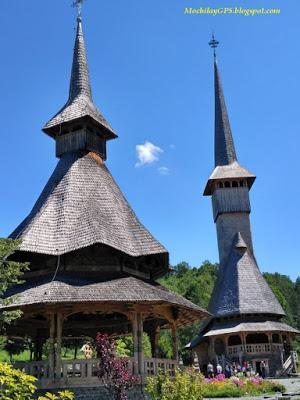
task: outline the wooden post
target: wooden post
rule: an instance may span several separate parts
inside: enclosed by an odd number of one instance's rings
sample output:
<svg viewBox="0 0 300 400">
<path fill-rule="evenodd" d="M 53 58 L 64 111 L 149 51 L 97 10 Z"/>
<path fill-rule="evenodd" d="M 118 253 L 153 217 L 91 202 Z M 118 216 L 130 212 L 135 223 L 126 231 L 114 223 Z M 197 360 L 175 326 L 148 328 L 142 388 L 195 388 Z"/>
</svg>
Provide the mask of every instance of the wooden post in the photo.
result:
<svg viewBox="0 0 300 400">
<path fill-rule="evenodd" d="M 179 359 L 178 356 L 178 342 L 177 327 L 175 322 L 172 326 L 172 331 L 173 349 L 173 359 L 177 361 L 177 363 Z"/>
<path fill-rule="evenodd" d="M 159 325 L 155 324 L 149 333 L 150 340 L 151 344 L 152 357 L 154 358 L 158 358 L 159 356 L 159 345 L 160 329 Z"/>
<path fill-rule="evenodd" d="M 139 374 L 139 366 L 138 347 L 138 323 L 137 314 L 135 313 L 132 317 L 132 334 L 133 338 L 134 354 L 134 374 Z"/>
<path fill-rule="evenodd" d="M 54 349 L 55 335 L 55 314 L 51 314 L 50 317 L 49 337 L 49 378 L 53 379 L 54 377 L 55 359 L 54 361 L 55 353 Z"/>
<path fill-rule="evenodd" d="M 39 339 L 38 332 L 37 330 L 36 335 L 34 339 L 34 345 L 33 352 L 34 356 L 33 357 L 34 361 L 38 361 L 39 359 L 39 354 L 38 345 Z M 32 361 L 31 359 L 30 361 Z"/>
<path fill-rule="evenodd" d="M 143 314 L 139 313 L 137 315 L 137 329 L 138 349 L 138 366 L 139 374 L 143 375 L 144 373 L 144 361 L 143 342 L 143 320 L 142 315 Z"/>
<path fill-rule="evenodd" d="M 57 312 L 56 319 L 56 332 L 55 361 L 55 375 L 57 379 L 61 379 L 61 372 L 62 360 L 61 356 L 62 340 L 62 327 L 63 319 L 61 314 Z"/>
</svg>

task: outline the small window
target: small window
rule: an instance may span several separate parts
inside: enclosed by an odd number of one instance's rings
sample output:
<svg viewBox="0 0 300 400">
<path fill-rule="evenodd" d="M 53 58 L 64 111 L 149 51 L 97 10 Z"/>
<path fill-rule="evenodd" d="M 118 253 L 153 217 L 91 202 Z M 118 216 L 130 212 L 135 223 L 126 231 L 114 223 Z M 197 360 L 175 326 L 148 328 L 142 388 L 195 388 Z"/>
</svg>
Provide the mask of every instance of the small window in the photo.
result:
<svg viewBox="0 0 300 400">
<path fill-rule="evenodd" d="M 231 187 L 230 182 L 228 181 L 225 182 L 225 187 L 227 188 Z"/>
<path fill-rule="evenodd" d="M 242 187 L 244 186 L 244 181 L 239 181 L 239 186 Z"/>
<path fill-rule="evenodd" d="M 224 186 L 223 182 L 219 182 L 219 185 L 218 183 L 219 188 L 223 188 Z"/>
<path fill-rule="evenodd" d="M 232 187 L 238 187 L 238 182 L 237 181 L 233 181 L 232 183 Z"/>
</svg>

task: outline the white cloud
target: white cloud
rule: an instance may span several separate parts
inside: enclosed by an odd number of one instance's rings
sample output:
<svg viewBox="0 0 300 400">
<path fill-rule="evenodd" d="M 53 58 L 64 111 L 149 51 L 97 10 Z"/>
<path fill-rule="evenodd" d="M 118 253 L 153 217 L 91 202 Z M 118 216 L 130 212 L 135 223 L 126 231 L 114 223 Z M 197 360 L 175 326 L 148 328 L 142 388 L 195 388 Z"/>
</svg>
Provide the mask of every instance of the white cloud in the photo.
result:
<svg viewBox="0 0 300 400">
<path fill-rule="evenodd" d="M 138 161 L 135 165 L 135 167 L 139 167 L 143 166 L 147 164 L 151 164 L 159 159 L 159 154 L 163 152 L 163 150 L 159 147 L 154 145 L 153 143 L 147 141 L 143 144 L 136 145 L 136 150 Z"/>
<path fill-rule="evenodd" d="M 168 167 L 163 166 L 158 168 L 158 172 L 162 175 L 169 175 L 170 171 Z"/>
</svg>

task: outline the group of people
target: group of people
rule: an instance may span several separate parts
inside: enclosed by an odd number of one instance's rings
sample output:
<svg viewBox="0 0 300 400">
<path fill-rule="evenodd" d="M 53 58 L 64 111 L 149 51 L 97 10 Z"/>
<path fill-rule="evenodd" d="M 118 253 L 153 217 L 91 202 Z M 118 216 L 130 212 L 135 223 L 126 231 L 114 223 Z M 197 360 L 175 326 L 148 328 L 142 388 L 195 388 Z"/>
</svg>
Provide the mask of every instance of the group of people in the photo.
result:
<svg viewBox="0 0 300 400">
<path fill-rule="evenodd" d="M 242 365 L 233 361 L 231 364 L 227 363 L 226 362 L 224 372 L 222 365 L 218 362 L 215 369 L 214 366 L 211 362 L 208 363 L 207 368 L 207 377 L 212 378 L 220 374 L 224 374 L 226 378 L 230 378 L 233 376 L 237 376 L 238 374 L 242 374 L 246 377 L 252 376 L 258 373 L 255 371 L 251 362 L 245 361 Z M 260 371 L 258 371 L 263 380 L 266 376 L 266 363 L 263 361 L 261 361 L 260 366 Z"/>
</svg>

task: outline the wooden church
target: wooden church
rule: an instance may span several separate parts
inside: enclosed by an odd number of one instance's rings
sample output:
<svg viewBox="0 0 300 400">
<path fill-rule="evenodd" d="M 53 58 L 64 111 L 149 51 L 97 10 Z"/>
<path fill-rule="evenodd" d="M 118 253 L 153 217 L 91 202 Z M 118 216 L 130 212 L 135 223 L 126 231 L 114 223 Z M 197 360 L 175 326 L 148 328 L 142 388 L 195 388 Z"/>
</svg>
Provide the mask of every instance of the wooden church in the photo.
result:
<svg viewBox="0 0 300 400">
<path fill-rule="evenodd" d="M 245 362 L 251 362 L 253 369 L 260 374 L 261 361 L 265 362 L 268 374 L 272 376 L 286 374 L 295 371 L 297 354 L 292 351 L 292 340 L 299 332 L 282 321 L 285 315 L 284 311 L 262 275 L 259 269 L 254 253 L 250 221 L 250 204 L 249 193 L 256 176 L 240 165 L 238 161 L 226 106 L 215 51 L 218 42 L 213 38 L 210 44 L 214 49 L 215 118 L 215 168 L 209 178 L 203 195 L 212 197 L 213 218 L 216 225 L 220 263 L 218 277 L 209 306 L 209 310 L 213 317 L 200 332 L 199 336 L 190 343 L 189 348 L 194 350 L 198 355 L 201 369 L 205 371 L 208 363 L 220 363 L 224 366 L 234 362 L 241 365 Z"/>
<path fill-rule="evenodd" d="M 70 361 L 62 359 L 62 342 L 73 338 L 94 339 L 98 331 L 117 336 L 132 335 L 134 344 L 134 355 L 128 359 L 128 368 L 138 376 L 153 375 L 161 368 L 173 375 L 178 362 L 177 337 L 178 328 L 210 316 L 208 312 L 180 296 L 157 284 L 156 280 L 169 272 L 169 256 L 167 251 L 139 221 L 106 166 L 107 141 L 115 139 L 117 135 L 93 102 L 81 19 L 80 15 L 78 18 L 68 101 L 56 115 L 44 126 L 43 131 L 55 140 L 58 164 L 30 213 L 12 234 L 10 238 L 21 239 L 21 248 L 14 259 L 30 262 L 30 271 L 25 274 L 25 283 L 10 292 L 9 296 L 16 296 L 14 302 L 8 307 L 21 309 L 24 315 L 7 331 L 10 337 L 30 337 L 35 345 L 34 361 L 19 363 L 18 367 L 39 378 L 39 388 L 54 388 L 84 386 L 98 384 L 96 359 Z M 161 329 L 171 329 L 174 347 L 172 359 L 161 359 L 158 350 L 158 340 Z M 152 349 L 152 358 L 145 358 L 143 352 L 143 331 L 149 335 Z M 49 340 L 49 356 L 47 360 L 42 360 L 42 347 Z"/>
</svg>

